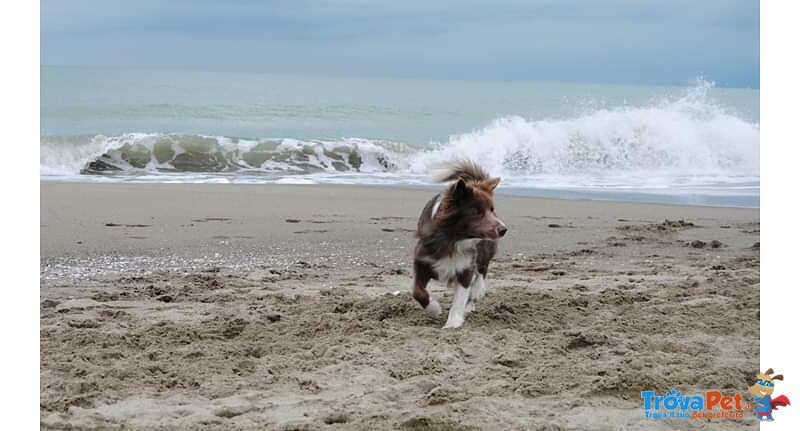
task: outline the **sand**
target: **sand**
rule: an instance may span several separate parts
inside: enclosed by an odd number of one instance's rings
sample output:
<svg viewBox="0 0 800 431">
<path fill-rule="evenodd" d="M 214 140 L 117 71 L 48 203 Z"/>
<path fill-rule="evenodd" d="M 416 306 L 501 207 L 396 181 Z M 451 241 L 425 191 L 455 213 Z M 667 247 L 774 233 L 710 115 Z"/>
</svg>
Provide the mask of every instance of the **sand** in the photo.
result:
<svg viewBox="0 0 800 431">
<path fill-rule="evenodd" d="M 429 318 L 410 296 L 412 233 L 419 212 L 433 191 L 362 186 L 69 184 L 42 182 L 41 187 L 41 424 L 44 429 L 275 429 L 279 430 L 456 429 L 583 429 L 596 430 L 757 428 L 757 420 L 659 421 L 644 418 L 640 391 L 677 388 L 687 394 L 712 389 L 746 393 L 744 379 L 759 367 L 759 210 L 751 209 L 669 206 L 497 196 L 496 208 L 510 230 L 489 273 L 489 294 L 460 330 L 441 330 L 447 316 Z M 441 284 L 429 286 L 447 309 L 452 295 Z"/>
</svg>

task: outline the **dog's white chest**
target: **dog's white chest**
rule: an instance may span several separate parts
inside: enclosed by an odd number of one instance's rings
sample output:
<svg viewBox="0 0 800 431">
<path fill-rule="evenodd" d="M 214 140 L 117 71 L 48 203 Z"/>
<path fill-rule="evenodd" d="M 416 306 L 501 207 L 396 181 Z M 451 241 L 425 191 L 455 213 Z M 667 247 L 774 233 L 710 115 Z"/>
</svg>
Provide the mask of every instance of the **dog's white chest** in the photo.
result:
<svg viewBox="0 0 800 431">
<path fill-rule="evenodd" d="M 436 273 L 438 281 L 446 281 L 455 278 L 458 273 L 470 268 L 474 265 L 476 240 L 469 239 L 460 241 L 456 245 L 454 254 L 432 262 L 431 266 Z"/>
</svg>

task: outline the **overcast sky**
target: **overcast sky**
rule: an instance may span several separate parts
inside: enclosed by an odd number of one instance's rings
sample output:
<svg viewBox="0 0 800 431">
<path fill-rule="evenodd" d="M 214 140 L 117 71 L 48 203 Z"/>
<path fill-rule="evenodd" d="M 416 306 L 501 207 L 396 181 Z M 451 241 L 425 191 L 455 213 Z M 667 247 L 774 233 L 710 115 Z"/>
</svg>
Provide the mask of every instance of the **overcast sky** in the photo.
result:
<svg viewBox="0 0 800 431">
<path fill-rule="evenodd" d="M 759 87 L 759 2 L 751 0 L 442 0 L 289 0 L 285 1 L 131 0 L 41 0 L 41 62 L 45 65 L 84 65 L 183 68 L 209 70 L 448 79 L 503 79 L 686 85 L 701 75 L 722 86 Z"/>
</svg>

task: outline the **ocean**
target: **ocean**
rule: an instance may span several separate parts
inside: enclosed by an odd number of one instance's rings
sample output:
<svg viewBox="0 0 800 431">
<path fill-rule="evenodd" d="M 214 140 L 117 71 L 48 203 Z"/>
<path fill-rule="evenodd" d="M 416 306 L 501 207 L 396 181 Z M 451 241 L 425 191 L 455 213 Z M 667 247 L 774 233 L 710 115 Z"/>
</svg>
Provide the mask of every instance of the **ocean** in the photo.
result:
<svg viewBox="0 0 800 431">
<path fill-rule="evenodd" d="M 40 144 L 40 178 L 44 181 L 334 184 L 360 184 L 431 187 L 427 173 L 439 163 L 456 158 L 472 158 L 503 179 L 497 193 L 546 197 L 703 205 L 758 207 L 760 202 L 759 141 L 759 90 L 720 88 L 700 78 L 683 87 L 508 81 L 458 81 L 275 75 L 271 74 L 42 66 L 41 71 Z"/>
</svg>

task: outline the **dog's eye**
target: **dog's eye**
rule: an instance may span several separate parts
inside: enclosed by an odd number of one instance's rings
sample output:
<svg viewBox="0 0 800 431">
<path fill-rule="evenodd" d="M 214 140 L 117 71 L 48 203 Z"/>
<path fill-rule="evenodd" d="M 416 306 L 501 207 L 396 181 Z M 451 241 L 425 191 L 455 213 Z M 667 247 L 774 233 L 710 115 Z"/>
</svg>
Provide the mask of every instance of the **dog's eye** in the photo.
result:
<svg viewBox="0 0 800 431">
<path fill-rule="evenodd" d="M 493 214 L 495 212 L 495 208 L 492 206 L 490 210 Z"/>
</svg>

